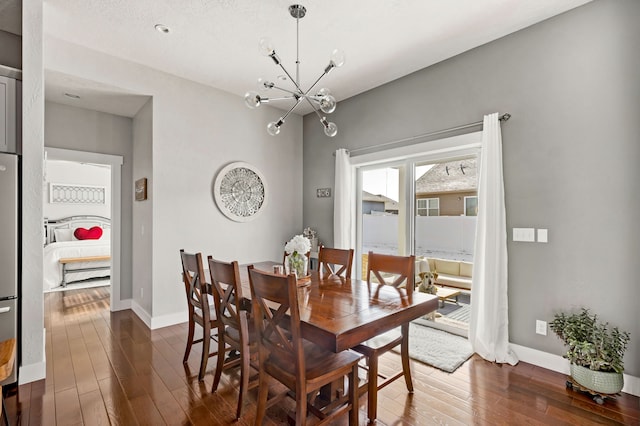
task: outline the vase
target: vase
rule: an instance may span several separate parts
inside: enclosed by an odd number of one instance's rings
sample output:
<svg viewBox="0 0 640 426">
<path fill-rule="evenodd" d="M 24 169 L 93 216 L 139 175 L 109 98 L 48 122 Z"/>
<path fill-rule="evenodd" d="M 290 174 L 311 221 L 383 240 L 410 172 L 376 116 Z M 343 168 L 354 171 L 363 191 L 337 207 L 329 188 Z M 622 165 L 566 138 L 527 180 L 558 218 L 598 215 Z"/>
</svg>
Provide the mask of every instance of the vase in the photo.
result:
<svg viewBox="0 0 640 426">
<path fill-rule="evenodd" d="M 621 391 L 624 385 L 623 375 L 615 372 L 605 372 L 592 370 L 572 363 L 570 366 L 570 373 L 572 378 L 579 384 L 584 387 L 593 391 L 605 394 L 615 394 Z"/>
<path fill-rule="evenodd" d="M 286 274 L 294 273 L 298 279 L 307 276 L 308 260 L 306 255 L 295 252 L 291 254 L 286 256 L 285 263 L 285 270 Z"/>
</svg>

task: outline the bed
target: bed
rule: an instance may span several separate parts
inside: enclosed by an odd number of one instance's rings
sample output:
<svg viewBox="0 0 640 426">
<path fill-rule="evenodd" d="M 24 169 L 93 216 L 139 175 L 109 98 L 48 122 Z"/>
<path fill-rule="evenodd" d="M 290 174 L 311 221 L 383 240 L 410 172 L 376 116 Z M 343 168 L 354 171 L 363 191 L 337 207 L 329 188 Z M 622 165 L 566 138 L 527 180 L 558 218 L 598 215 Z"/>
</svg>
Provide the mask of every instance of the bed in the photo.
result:
<svg viewBox="0 0 640 426">
<path fill-rule="evenodd" d="M 111 264 L 110 257 L 111 250 L 110 243 L 110 219 L 99 216 L 73 216 L 65 218 L 45 221 L 45 241 L 43 265 L 43 290 L 48 291 L 75 282 L 92 278 L 109 277 Z M 78 240 L 74 234 L 82 237 L 89 229 L 100 226 L 102 234 L 99 239 L 84 239 Z M 85 228 L 79 232 L 75 232 L 80 228 Z"/>
</svg>

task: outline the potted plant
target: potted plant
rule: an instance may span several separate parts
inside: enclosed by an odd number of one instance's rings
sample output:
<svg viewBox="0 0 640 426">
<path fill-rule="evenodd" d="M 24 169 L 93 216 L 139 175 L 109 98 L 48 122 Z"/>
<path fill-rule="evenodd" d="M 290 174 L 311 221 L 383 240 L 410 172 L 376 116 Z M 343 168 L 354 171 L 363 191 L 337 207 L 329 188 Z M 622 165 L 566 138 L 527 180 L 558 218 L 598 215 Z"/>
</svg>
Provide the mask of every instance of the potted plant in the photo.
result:
<svg viewBox="0 0 640 426">
<path fill-rule="evenodd" d="M 615 327 L 611 328 L 609 324 L 599 321 L 597 315 L 590 313 L 588 309 L 582 308 L 580 312 L 574 313 L 568 313 L 560 312 L 555 315 L 550 327 L 556 334 L 568 347 L 568 351 L 562 356 L 571 362 L 571 376 L 578 384 L 587 389 L 602 394 L 614 394 L 620 392 L 624 384 L 623 379 L 623 357 L 630 338 L 630 334 Z"/>
</svg>

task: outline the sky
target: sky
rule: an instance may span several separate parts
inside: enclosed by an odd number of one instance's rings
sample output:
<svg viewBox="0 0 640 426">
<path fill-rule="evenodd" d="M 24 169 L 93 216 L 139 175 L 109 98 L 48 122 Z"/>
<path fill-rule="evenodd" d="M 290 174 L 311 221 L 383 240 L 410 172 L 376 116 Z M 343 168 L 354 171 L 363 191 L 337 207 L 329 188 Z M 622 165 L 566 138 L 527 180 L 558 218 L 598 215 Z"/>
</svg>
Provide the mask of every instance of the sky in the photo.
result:
<svg viewBox="0 0 640 426">
<path fill-rule="evenodd" d="M 364 171 L 363 174 L 363 190 L 376 195 L 383 195 L 389 197 L 395 201 L 399 201 L 399 172 L 397 168 L 384 167 L 379 169 Z M 416 180 L 420 177 L 434 165 L 432 164 L 426 165 L 416 166 Z"/>
</svg>

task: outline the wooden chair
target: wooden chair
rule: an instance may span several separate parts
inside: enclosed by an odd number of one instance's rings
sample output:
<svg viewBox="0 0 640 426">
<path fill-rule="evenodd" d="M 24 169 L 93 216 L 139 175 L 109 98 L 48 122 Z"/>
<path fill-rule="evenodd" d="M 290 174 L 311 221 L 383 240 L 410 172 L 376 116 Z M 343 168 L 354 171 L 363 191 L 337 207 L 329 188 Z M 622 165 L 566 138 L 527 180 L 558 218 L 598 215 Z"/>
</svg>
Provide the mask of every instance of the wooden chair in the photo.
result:
<svg viewBox="0 0 640 426">
<path fill-rule="evenodd" d="M 260 356 L 259 377 L 260 382 L 255 425 L 261 425 L 267 407 L 268 387 L 268 376 L 273 377 L 296 394 L 295 425 L 306 425 L 308 410 L 320 419 L 319 424 L 325 424 L 349 411 L 349 425 L 358 425 L 357 367 L 361 356 L 351 351 L 337 353 L 329 352 L 302 338 L 300 316 L 297 297 L 298 291 L 295 277 L 292 273 L 287 276 L 273 274 L 256 270 L 249 266 L 249 276 L 251 288 L 253 309 L 252 313 L 259 338 L 259 352 Z M 321 387 L 342 379 L 348 375 L 348 397 L 339 399 L 325 409 L 319 408 L 315 397 Z M 270 405 L 280 400 L 286 393 L 271 399 Z M 308 403 L 309 399 L 314 400 L 314 404 Z"/>
<path fill-rule="evenodd" d="M 251 360 L 256 361 L 258 357 L 257 342 L 254 325 L 249 320 L 246 300 L 243 296 L 237 260 L 230 263 L 215 260 L 209 255 L 207 259 L 211 278 L 211 285 L 217 317 L 219 321 L 218 336 L 218 354 L 224 354 L 229 349 L 237 351 L 239 356 L 230 358 L 225 361 L 224 355 L 217 356 L 217 364 L 212 389 L 212 393 L 217 390 L 221 377 L 222 371 L 240 365 L 240 384 L 236 418 L 240 419 L 243 401 L 247 390 L 258 385 L 257 379 L 250 383 L 249 378 Z"/>
<path fill-rule="evenodd" d="M 352 348 L 356 351 L 366 356 L 368 364 L 368 380 L 366 386 L 368 394 L 368 417 L 370 422 L 374 422 L 377 416 L 377 391 L 400 377 L 404 376 L 408 391 L 413 393 L 413 387 L 410 369 L 409 346 L 409 323 L 401 325 L 401 334 L 387 344 L 377 345 L 370 340 Z M 415 256 L 398 256 L 379 254 L 368 252 L 367 282 L 371 285 L 390 285 L 399 290 L 399 297 L 411 297 L 415 284 Z M 378 371 L 379 357 L 400 344 L 401 347 L 402 370 L 390 376 L 380 375 Z M 372 282 L 372 275 L 378 280 L 377 284 Z M 394 281 L 388 282 L 391 278 Z M 381 381 L 377 382 L 379 377 Z"/>
<path fill-rule="evenodd" d="M 0 383 L 7 379 L 12 374 L 13 370 L 16 353 L 16 338 L 11 338 L 0 343 Z M 1 401 L 0 410 L 0 417 L 4 416 L 5 421 L 5 425 L 9 425 L 8 415 L 5 404 L 1 384 L 0 386 L 0 397 Z"/>
<path fill-rule="evenodd" d="M 210 306 L 202 259 L 201 253 L 192 254 L 186 253 L 181 248 L 180 253 L 183 271 L 183 279 L 187 298 L 188 306 L 189 323 L 187 343 L 183 359 L 183 363 L 187 362 L 193 343 L 203 343 L 203 347 L 198 377 L 199 381 L 203 380 L 205 374 L 207 362 L 209 357 L 217 355 L 217 351 L 210 354 L 210 339 L 216 339 L 217 334 L 212 332 L 218 330 L 219 323 L 216 318 L 214 306 Z M 195 324 L 201 325 L 203 331 L 203 338 L 194 340 Z"/>
<path fill-rule="evenodd" d="M 346 279 L 351 277 L 352 266 L 354 253 L 354 249 L 345 249 L 327 248 L 321 245 L 319 249 L 318 258 L 318 271 L 322 273 L 339 275 L 343 275 Z M 336 268 L 340 266 L 339 270 Z"/>
</svg>

